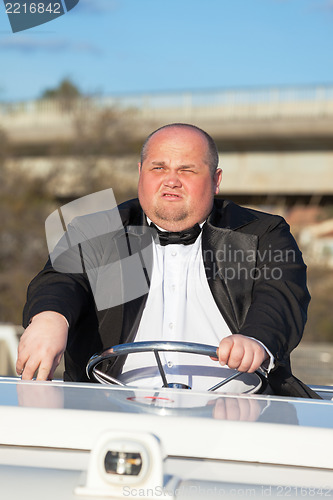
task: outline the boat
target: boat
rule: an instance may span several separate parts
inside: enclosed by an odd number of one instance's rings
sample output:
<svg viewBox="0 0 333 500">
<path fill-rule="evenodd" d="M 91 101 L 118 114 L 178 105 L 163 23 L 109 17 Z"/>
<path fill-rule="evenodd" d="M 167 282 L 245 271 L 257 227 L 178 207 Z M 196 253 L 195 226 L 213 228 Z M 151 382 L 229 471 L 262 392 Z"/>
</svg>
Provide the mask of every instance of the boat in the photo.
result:
<svg viewBox="0 0 333 500">
<path fill-rule="evenodd" d="M 181 388 L 174 384 L 169 388 L 161 379 L 161 387 L 143 388 L 111 383 L 88 383 L 23 381 L 16 377 L 0 377 L 0 477 L 2 498 L 10 500 L 26 499 L 71 500 L 142 498 L 189 499 L 282 498 L 333 498 L 333 388 L 326 386 L 311 386 L 322 399 L 294 398 L 261 394 L 253 391 L 237 393 L 236 375 L 228 391 L 226 385 L 210 391 L 198 391 Z M 88 375 L 100 377 L 100 364 L 128 345 L 114 347 L 97 357 L 93 357 L 87 365 Z M 205 355 L 211 355 L 210 348 L 206 346 Z M 155 352 L 159 346 L 154 345 L 149 347 Z"/>
</svg>

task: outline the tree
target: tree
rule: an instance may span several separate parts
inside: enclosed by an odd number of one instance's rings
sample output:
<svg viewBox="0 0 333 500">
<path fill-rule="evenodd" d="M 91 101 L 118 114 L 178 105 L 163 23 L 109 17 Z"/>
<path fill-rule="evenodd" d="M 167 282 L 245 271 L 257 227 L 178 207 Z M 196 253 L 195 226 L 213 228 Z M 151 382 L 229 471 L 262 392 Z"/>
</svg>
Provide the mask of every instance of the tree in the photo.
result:
<svg viewBox="0 0 333 500">
<path fill-rule="evenodd" d="M 77 86 L 71 82 L 67 77 L 60 82 L 58 86 L 52 89 L 47 89 L 41 94 L 41 99 L 74 99 L 80 97 L 81 93 Z"/>
<path fill-rule="evenodd" d="M 65 111 L 70 111 L 74 106 L 76 102 L 82 95 L 78 87 L 67 78 L 65 78 L 60 82 L 58 86 L 54 88 L 46 89 L 41 95 L 40 99 L 45 100 L 56 100 L 60 102 L 61 108 Z"/>
<path fill-rule="evenodd" d="M 47 188 L 51 176 L 37 177 L 15 162 L 8 163 L 8 141 L 6 135 L 0 129 L 0 215 L 1 219 L 0 230 L 0 322 L 12 322 L 17 325 L 21 323 L 22 310 L 25 300 L 26 288 L 33 275 L 37 273 L 46 261 L 47 253 L 44 228 L 44 222 L 48 214 L 54 210 L 55 203 Z"/>
</svg>

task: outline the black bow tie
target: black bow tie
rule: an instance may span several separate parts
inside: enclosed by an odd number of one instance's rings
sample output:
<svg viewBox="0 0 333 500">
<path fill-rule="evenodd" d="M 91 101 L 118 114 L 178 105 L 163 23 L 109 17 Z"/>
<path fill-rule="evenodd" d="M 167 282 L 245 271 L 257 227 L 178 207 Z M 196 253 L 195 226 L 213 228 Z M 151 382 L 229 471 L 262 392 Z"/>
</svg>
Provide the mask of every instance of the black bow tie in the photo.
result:
<svg viewBox="0 0 333 500">
<path fill-rule="evenodd" d="M 153 227 L 157 231 L 159 238 L 159 243 L 163 246 L 170 244 L 181 244 L 188 245 L 194 243 L 199 235 L 201 231 L 201 226 L 197 223 L 192 227 L 183 231 L 179 232 L 172 232 L 162 231 L 157 228 L 155 224 L 151 223 L 151 227 Z"/>
</svg>

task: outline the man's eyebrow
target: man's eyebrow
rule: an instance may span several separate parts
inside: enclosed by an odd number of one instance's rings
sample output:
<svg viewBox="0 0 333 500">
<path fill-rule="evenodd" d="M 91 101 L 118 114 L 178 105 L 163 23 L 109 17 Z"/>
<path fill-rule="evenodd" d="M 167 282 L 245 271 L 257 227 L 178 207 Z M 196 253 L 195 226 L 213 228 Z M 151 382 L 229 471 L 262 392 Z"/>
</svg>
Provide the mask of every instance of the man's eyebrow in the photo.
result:
<svg viewBox="0 0 333 500">
<path fill-rule="evenodd" d="M 194 164 L 182 164 L 178 166 L 180 167 L 179 168 L 191 169 L 196 168 L 196 165 Z"/>
<path fill-rule="evenodd" d="M 194 164 L 180 164 L 176 167 L 179 169 L 194 169 L 198 167 Z M 161 161 L 156 160 L 151 162 L 152 165 L 161 166 L 167 166 L 166 162 L 162 161 Z"/>
</svg>

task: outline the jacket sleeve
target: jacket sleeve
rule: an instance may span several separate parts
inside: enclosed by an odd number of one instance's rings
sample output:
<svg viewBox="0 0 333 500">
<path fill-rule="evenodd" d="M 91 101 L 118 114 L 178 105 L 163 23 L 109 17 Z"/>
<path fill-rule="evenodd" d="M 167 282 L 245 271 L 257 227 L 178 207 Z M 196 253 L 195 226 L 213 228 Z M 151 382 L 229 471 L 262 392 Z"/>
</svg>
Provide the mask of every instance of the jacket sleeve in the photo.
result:
<svg viewBox="0 0 333 500">
<path fill-rule="evenodd" d="M 272 353 L 276 361 L 276 365 L 288 363 L 289 354 L 297 345 L 301 339 L 307 316 L 307 309 L 310 299 L 306 284 L 306 266 L 303 261 L 301 253 L 290 231 L 288 224 L 281 217 L 273 217 L 269 227 L 259 236 L 256 260 L 256 272 L 252 292 L 252 301 L 243 324 L 240 329 L 239 333 L 260 340 Z"/>
<path fill-rule="evenodd" d="M 83 231 L 87 225 L 86 218 L 77 218 L 68 226 L 68 230 L 55 247 L 44 269 L 33 279 L 28 288 L 27 299 L 23 316 L 23 326 L 26 327 L 32 317 L 40 312 L 51 310 L 59 313 L 66 317 L 71 328 L 75 326 L 79 318 L 92 309 L 94 302 L 91 286 L 86 273 L 86 269 L 97 268 L 101 257 L 101 245 L 98 238 L 87 238 Z"/>
<path fill-rule="evenodd" d="M 70 326 L 74 327 L 82 312 L 88 310 L 93 299 L 89 283 L 84 274 L 67 274 L 56 271 L 49 260 L 44 268 L 31 282 L 28 288 L 27 295 L 27 300 L 23 312 L 23 326 L 26 328 L 32 317 L 41 312 L 48 311 L 55 311 L 65 316 Z"/>
</svg>

